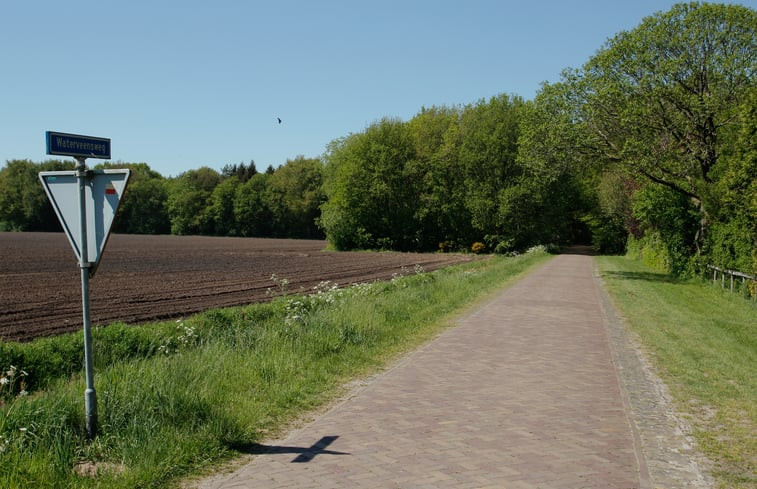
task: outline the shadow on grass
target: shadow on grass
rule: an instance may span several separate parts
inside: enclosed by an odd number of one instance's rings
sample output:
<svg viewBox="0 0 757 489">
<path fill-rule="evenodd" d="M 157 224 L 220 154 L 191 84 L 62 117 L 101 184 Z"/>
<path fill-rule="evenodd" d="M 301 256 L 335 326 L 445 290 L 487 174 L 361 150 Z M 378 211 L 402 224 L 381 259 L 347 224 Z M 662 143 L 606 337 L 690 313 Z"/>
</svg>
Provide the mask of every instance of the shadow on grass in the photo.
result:
<svg viewBox="0 0 757 489">
<path fill-rule="evenodd" d="M 620 280 L 635 280 L 659 283 L 677 284 L 682 282 L 680 280 L 673 276 L 664 273 L 644 272 L 611 271 L 610 271 L 605 271 L 601 273 L 608 278 Z"/>
<path fill-rule="evenodd" d="M 233 447 L 238 451 L 243 453 L 255 455 L 286 454 L 298 454 L 290 463 L 305 463 L 309 462 L 318 455 L 350 455 L 349 453 L 330 450 L 325 449 L 336 440 L 339 436 L 324 436 L 310 447 L 276 446 L 272 446 L 260 444 L 253 444 Z"/>
</svg>

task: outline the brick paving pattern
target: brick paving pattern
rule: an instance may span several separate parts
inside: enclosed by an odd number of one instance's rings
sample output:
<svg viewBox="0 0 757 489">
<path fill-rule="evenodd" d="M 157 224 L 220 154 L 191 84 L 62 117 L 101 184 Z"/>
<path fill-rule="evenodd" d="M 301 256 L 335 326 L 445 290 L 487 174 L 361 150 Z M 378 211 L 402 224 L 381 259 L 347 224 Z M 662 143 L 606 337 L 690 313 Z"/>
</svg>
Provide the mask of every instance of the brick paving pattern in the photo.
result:
<svg viewBox="0 0 757 489">
<path fill-rule="evenodd" d="M 282 439 L 259 446 L 251 462 L 232 474 L 220 475 L 200 482 L 201 489 L 292 488 L 483 488 L 534 489 L 538 488 L 649 489 L 654 488 L 640 446 L 640 438 L 629 413 L 628 396 L 619 381 L 602 304 L 593 272 L 591 257 L 561 254 L 462 319 L 451 328 L 380 375 L 365 383 L 323 415 Z"/>
</svg>

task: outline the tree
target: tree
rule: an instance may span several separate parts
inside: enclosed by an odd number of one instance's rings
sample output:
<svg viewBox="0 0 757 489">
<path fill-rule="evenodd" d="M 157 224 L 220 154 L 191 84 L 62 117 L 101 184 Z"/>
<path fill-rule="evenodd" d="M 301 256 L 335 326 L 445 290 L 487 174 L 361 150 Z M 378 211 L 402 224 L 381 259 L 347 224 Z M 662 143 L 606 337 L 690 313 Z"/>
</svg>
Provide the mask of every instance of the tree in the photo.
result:
<svg viewBox="0 0 757 489">
<path fill-rule="evenodd" d="M 723 174 L 712 196 L 716 204 L 711 206 L 714 220 L 706 241 L 708 253 L 715 265 L 757 274 L 757 87 L 751 90 L 740 111 L 740 126 L 732 152 L 723 159 Z"/>
<path fill-rule="evenodd" d="M 460 158 L 465 176 L 466 206 L 470 213 L 474 229 L 483 234 L 498 235 L 503 230 L 498 224 L 497 214 L 499 195 L 502 189 L 513 184 L 516 178 L 522 174 L 521 167 L 516 164 L 517 144 L 519 133 L 519 111 L 524 101 L 518 97 L 510 97 L 504 94 L 492 98 L 487 102 L 482 101 L 475 105 L 466 108 L 461 119 L 461 139 Z"/>
<path fill-rule="evenodd" d="M 270 177 L 265 195 L 266 206 L 272 212 L 274 236 L 293 238 L 322 238 L 323 235 L 316 222 L 320 214 L 320 206 L 325 200 L 322 188 L 323 165 L 319 159 L 299 156 L 293 160 L 289 160 L 275 171 Z"/>
<path fill-rule="evenodd" d="M 598 156 L 614 161 L 654 182 L 695 200 L 702 216 L 697 242 L 701 243 L 707 223 L 709 188 L 717 177 L 713 172 L 738 122 L 736 112 L 749 88 L 755 85 L 755 67 L 757 63 L 757 12 L 744 6 L 701 3 L 684 3 L 673 6 L 670 11 L 646 17 L 637 28 L 614 37 L 585 65 L 577 80 L 572 83 L 575 99 L 583 99 L 580 111 L 581 120 L 591 135 Z"/>
<path fill-rule="evenodd" d="M 119 233 L 138 234 L 170 234 L 170 221 L 167 204 L 168 195 L 167 188 L 167 183 L 164 177 L 157 172 L 151 169 L 147 163 L 103 163 L 95 168 L 129 168 L 131 172 L 126 191 L 122 197 L 117 217 L 112 231 Z"/>
<path fill-rule="evenodd" d="M 208 201 L 207 216 L 211 224 L 213 234 L 220 236 L 234 236 L 239 235 L 239 230 L 234 213 L 234 205 L 237 189 L 241 184 L 240 180 L 235 176 L 223 179 L 213 190 Z"/>
<path fill-rule="evenodd" d="M 266 173 L 258 173 L 245 183 L 238 186 L 235 194 L 233 206 L 233 213 L 239 235 L 247 237 L 262 237 L 271 235 L 273 218 L 271 210 L 267 207 L 265 196 L 270 175 Z"/>
<path fill-rule="evenodd" d="M 414 147 L 415 160 L 408 162 L 407 172 L 411 175 L 411 180 L 418 182 L 419 191 L 415 204 L 414 219 L 419 250 L 430 250 L 452 248 L 467 248 L 473 235 L 470 212 L 466 206 L 465 174 L 459 156 L 461 142 L 460 131 L 460 120 L 463 108 L 433 107 L 429 109 L 423 108 L 408 124 L 408 131 Z"/>
<path fill-rule="evenodd" d="M 325 190 L 328 200 L 323 206 L 320 223 L 332 245 L 338 249 L 365 248 L 379 248 L 404 250 L 417 249 L 414 216 L 418 191 L 418 182 L 407 173 L 407 164 L 414 159 L 414 149 L 405 123 L 395 119 L 383 119 L 368 127 L 364 133 L 354 134 L 331 143 L 326 154 Z"/>
<path fill-rule="evenodd" d="M 221 178 L 219 173 L 209 167 L 202 167 L 197 170 L 191 170 L 180 175 L 168 183 L 168 208 L 171 221 L 171 233 L 180 235 L 213 234 L 213 221 L 208 211 L 211 193 L 220 182 Z"/>
<path fill-rule="evenodd" d="M 693 254 L 693 238 L 696 232 L 697 212 L 690 198 L 683 194 L 675 191 L 669 187 L 653 183 L 649 183 L 633 196 L 633 216 L 639 220 L 643 234 L 642 243 L 647 251 L 658 257 L 648 260 L 649 264 L 669 272 L 679 275 L 686 273 L 691 263 L 690 259 Z"/>
<path fill-rule="evenodd" d="M 606 168 L 612 163 L 599 150 L 599 140 L 589 128 L 583 112 L 585 101 L 585 82 L 577 72 L 565 69 L 562 74 L 562 81 L 554 84 L 544 83 L 534 99 L 524 105 L 521 111 L 521 122 L 518 143 L 518 163 L 540 180 L 556 180 L 567 174 L 579 175 L 595 167 Z"/>
<path fill-rule="evenodd" d="M 49 160 L 41 164 L 36 164 L 29 160 L 9 160 L 0 171 L 0 230 L 17 231 L 61 231 L 58 219 L 39 180 L 38 175 L 39 171 L 61 171 L 74 169 L 74 163 L 57 160 Z"/>
<path fill-rule="evenodd" d="M 244 183 L 258 173 L 255 164 L 254 160 L 250 160 L 249 166 L 243 162 L 232 165 L 226 165 L 222 168 L 221 173 L 222 177 L 226 178 L 229 177 L 236 177 L 240 182 Z"/>
</svg>

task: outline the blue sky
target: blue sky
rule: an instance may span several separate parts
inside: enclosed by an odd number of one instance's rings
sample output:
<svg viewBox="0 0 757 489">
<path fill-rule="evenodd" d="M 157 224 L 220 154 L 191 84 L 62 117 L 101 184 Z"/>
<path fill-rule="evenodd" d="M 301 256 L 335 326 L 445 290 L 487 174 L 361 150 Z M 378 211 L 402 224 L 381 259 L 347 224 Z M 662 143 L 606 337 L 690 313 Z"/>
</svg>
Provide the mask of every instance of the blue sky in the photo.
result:
<svg viewBox="0 0 757 489">
<path fill-rule="evenodd" d="M 532 99 L 543 81 L 555 82 L 564 68 L 581 66 L 609 37 L 638 25 L 642 18 L 677 3 L 663 0 L 397 1 L 160 1 L 6 1 L 0 16 L 0 166 L 7 160 L 25 158 L 40 162 L 52 157 L 45 155 L 45 130 L 111 138 L 113 161 L 143 162 L 167 177 L 206 165 L 218 170 L 224 165 L 254 160 L 258 169 L 280 165 L 297 156 L 320 157 L 330 141 L 362 130 L 381 117 L 412 118 L 423 106 L 464 105 L 505 92 Z M 737 3 L 757 9 L 757 0 L 746 0 Z"/>
</svg>

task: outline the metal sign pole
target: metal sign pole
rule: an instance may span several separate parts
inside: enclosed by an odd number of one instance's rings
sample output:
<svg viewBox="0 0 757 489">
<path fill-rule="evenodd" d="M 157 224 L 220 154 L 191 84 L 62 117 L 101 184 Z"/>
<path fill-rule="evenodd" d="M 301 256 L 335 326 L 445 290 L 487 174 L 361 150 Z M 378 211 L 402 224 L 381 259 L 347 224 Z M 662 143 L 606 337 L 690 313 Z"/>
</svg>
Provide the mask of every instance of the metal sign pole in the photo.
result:
<svg viewBox="0 0 757 489">
<path fill-rule="evenodd" d="M 47 154 L 71 156 L 77 160 L 76 171 L 40 172 L 39 177 L 79 261 L 81 276 L 86 387 L 85 392 L 85 426 L 88 438 L 93 441 L 97 434 L 97 399 L 95 390 L 90 315 L 89 279 L 94 276 L 130 174 L 129 169 L 88 171 L 85 164 L 86 158 L 111 159 L 111 139 L 65 133 L 46 131 Z M 89 204 L 92 213 L 90 225 L 87 230 L 87 208 Z M 78 217 L 79 230 L 75 225 Z"/>
<path fill-rule="evenodd" d="M 97 434 L 97 406 L 96 393 L 94 385 L 94 378 L 92 354 L 92 342 L 90 322 L 89 291 L 90 265 L 88 255 L 86 207 L 86 188 L 89 176 L 86 170 L 84 157 L 76 157 L 78 165 L 76 175 L 78 181 L 79 195 L 79 211 L 81 236 L 80 241 L 80 262 L 82 293 L 83 326 L 84 338 L 85 370 L 86 381 L 85 400 L 85 424 L 88 438 L 92 440 Z"/>
</svg>

